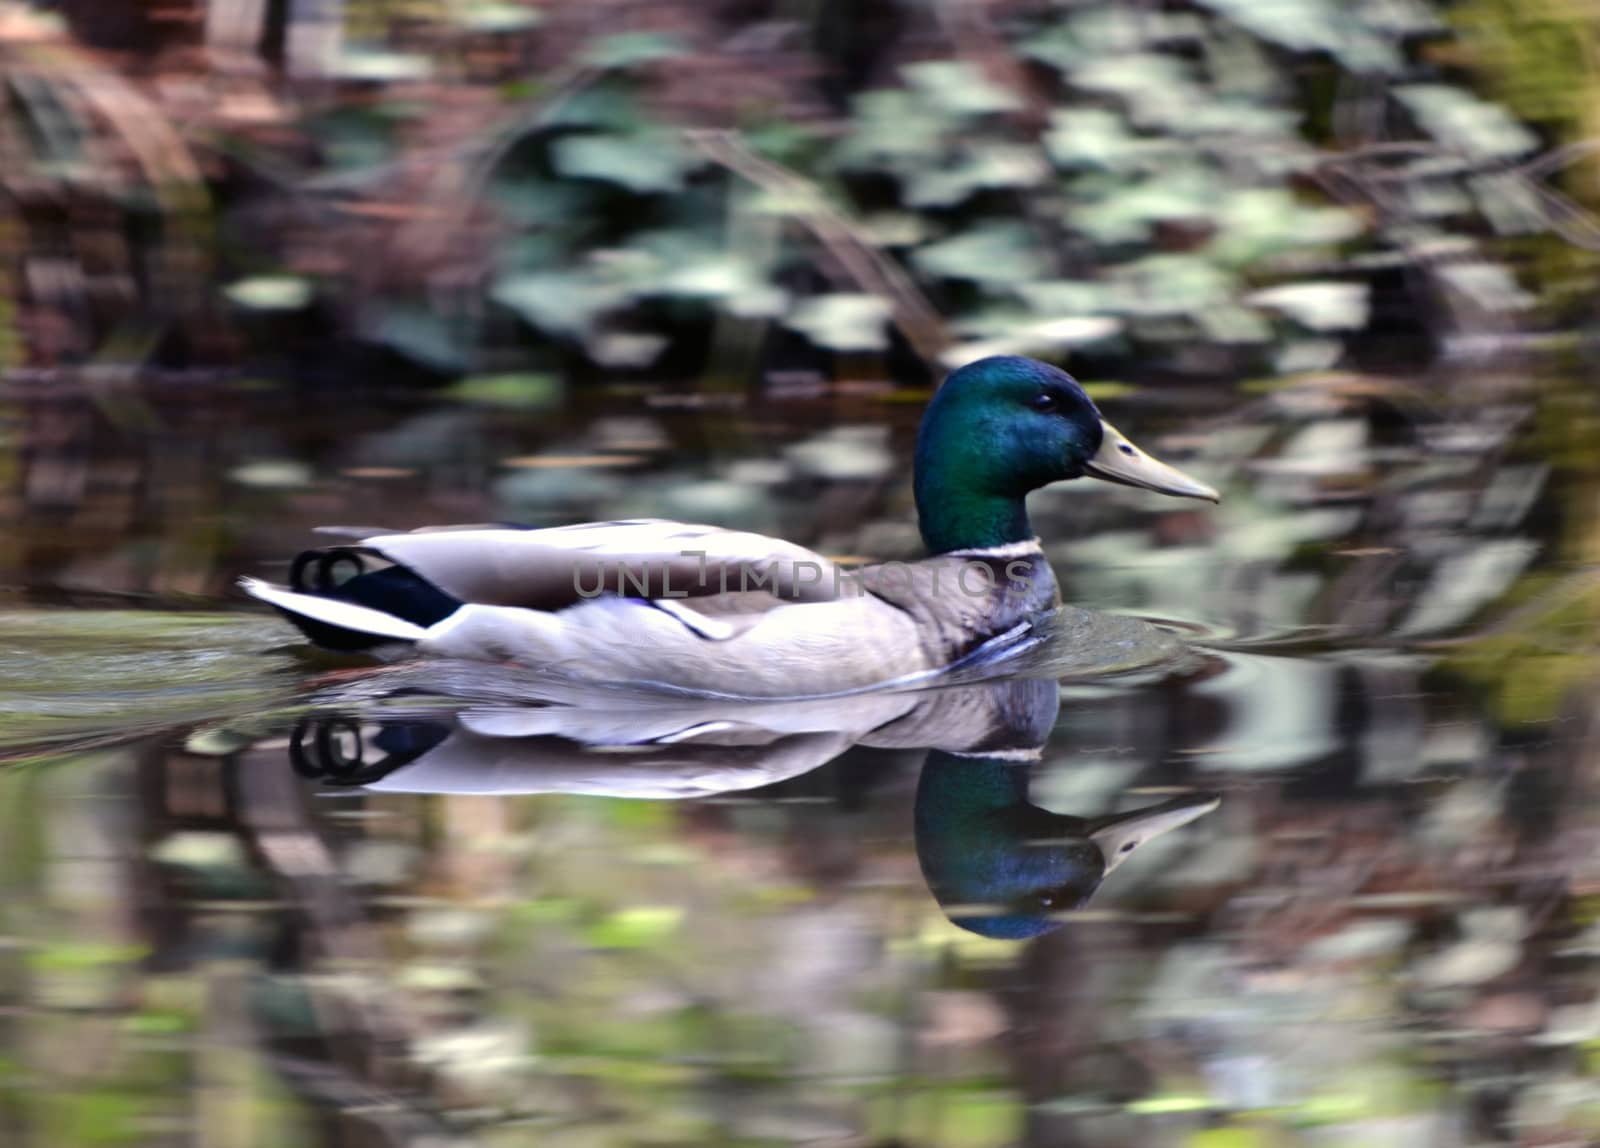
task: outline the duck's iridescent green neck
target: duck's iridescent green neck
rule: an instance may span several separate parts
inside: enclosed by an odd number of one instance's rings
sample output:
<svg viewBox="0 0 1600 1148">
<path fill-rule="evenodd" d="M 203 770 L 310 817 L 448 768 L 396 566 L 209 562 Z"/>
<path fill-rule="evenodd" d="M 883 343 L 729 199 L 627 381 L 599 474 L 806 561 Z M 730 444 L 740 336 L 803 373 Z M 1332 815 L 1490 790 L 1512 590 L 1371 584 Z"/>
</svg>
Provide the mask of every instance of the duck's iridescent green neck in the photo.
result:
<svg viewBox="0 0 1600 1148">
<path fill-rule="evenodd" d="M 957 421 L 938 408 L 936 400 L 924 422 L 915 453 L 914 490 L 920 531 L 930 554 L 990 548 L 1028 541 L 1034 537 L 1025 504 L 1027 486 L 1006 480 L 1004 438 L 981 427 L 952 425 Z"/>
<path fill-rule="evenodd" d="M 995 494 L 970 485 L 959 469 L 925 463 L 919 448 L 914 487 L 920 532 L 929 552 L 936 555 L 952 551 L 986 549 L 1028 541 L 1035 536 L 1026 511 L 1025 494 Z"/>
</svg>

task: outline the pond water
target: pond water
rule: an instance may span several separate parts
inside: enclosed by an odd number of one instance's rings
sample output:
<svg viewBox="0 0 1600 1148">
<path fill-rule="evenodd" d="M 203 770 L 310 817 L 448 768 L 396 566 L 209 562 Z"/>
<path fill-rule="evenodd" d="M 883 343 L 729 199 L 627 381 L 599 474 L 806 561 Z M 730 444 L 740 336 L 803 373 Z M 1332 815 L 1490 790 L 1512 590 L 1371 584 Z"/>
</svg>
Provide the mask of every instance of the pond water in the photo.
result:
<svg viewBox="0 0 1600 1148">
<path fill-rule="evenodd" d="M 1579 388 L 1458 385 L 1448 408 L 1423 384 L 1333 374 L 1251 397 L 1190 386 L 1106 396 L 1111 421 L 1224 492 L 1216 508 L 1081 481 L 1036 494 L 1029 506 L 1069 602 L 1087 610 L 1015 660 L 931 689 L 764 705 L 655 696 L 463 667 L 376 666 L 304 651 L 291 629 L 232 590 L 237 575 L 279 576 L 316 523 L 557 522 L 650 514 L 765 531 L 841 556 L 916 557 L 907 459 L 922 395 L 875 384 L 765 392 L 517 389 L 438 403 L 374 391 L 320 398 L 264 385 L 20 398 L 3 564 L 11 592 L 0 675 L 0 1144 L 307 1145 L 838 1143 L 939 1145 L 1580 1144 L 1600 1138 L 1600 850 L 1595 744 L 1595 402 Z"/>
</svg>

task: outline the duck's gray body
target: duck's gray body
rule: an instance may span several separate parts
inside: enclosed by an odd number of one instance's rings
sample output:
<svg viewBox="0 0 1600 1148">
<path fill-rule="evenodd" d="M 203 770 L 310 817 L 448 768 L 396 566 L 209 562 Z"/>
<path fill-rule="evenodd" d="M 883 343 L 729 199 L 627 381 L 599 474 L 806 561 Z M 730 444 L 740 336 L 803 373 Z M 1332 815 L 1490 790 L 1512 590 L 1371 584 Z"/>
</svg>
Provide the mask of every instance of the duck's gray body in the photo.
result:
<svg viewBox="0 0 1600 1148">
<path fill-rule="evenodd" d="M 1036 541 L 849 570 L 801 547 L 759 535 L 675 523 L 634 521 L 535 531 L 497 530 L 438 531 L 361 537 L 352 549 L 403 566 L 463 603 L 447 617 L 426 628 L 350 603 L 247 581 L 248 591 L 295 616 L 408 641 L 424 654 L 535 666 L 582 680 L 647 684 L 732 697 L 799 697 L 829 695 L 916 681 L 1025 637 L 1036 620 L 1060 605 L 1057 582 Z"/>
<path fill-rule="evenodd" d="M 786 697 L 837 694 L 938 672 L 970 656 L 990 641 L 1011 636 L 1058 603 L 1055 579 L 1036 547 L 1026 558 L 942 557 L 908 565 L 870 568 L 843 577 L 834 597 L 804 602 L 761 590 L 676 599 L 637 599 L 608 594 L 552 612 L 468 604 L 417 643 L 424 652 L 453 657 L 488 657 L 557 670 L 584 679 L 672 685 L 687 690 L 739 696 Z M 1006 562 L 1027 573 L 1018 587 L 1002 581 Z M 1002 580 L 983 580 L 998 565 Z"/>
</svg>

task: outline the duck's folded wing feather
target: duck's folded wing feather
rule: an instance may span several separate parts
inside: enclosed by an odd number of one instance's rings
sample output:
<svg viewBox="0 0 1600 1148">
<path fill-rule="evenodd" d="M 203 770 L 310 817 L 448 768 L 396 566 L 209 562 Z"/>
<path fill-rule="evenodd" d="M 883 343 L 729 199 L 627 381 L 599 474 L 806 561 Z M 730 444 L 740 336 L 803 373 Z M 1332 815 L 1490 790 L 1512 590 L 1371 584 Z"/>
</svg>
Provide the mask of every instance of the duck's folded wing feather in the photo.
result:
<svg viewBox="0 0 1600 1148">
<path fill-rule="evenodd" d="M 493 528 L 384 534 L 364 538 L 360 544 L 413 571 L 443 591 L 465 602 L 551 610 L 603 593 L 642 598 L 702 597 L 729 592 L 765 590 L 787 601 L 818 601 L 836 597 L 840 577 L 832 561 L 803 547 L 761 534 L 664 520 L 639 519 L 532 530 Z"/>
</svg>

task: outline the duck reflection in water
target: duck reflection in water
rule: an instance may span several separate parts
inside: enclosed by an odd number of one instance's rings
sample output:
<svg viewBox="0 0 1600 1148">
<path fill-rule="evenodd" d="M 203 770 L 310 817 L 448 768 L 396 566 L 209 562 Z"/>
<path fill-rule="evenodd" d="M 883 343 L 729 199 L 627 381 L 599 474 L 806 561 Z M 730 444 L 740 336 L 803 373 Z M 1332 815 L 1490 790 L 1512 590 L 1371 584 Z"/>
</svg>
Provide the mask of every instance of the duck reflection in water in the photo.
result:
<svg viewBox="0 0 1600 1148">
<path fill-rule="evenodd" d="M 1063 914 L 1085 906 L 1104 878 L 1142 845 L 1215 809 L 1220 799 L 1212 794 L 1185 795 L 1135 811 L 1091 819 L 1049 811 L 1029 801 L 1029 784 L 1057 715 L 1060 689 L 1054 680 L 1014 679 L 914 693 L 888 693 L 787 704 L 711 703 L 652 697 L 619 704 L 490 708 L 368 719 L 341 714 L 315 716 L 302 721 L 289 742 L 293 768 L 309 779 L 385 792 L 490 795 L 557 793 L 648 799 L 704 798 L 781 783 L 819 768 L 852 747 L 928 750 L 915 792 L 915 849 L 930 890 L 953 923 L 984 936 L 1021 940 L 1059 927 Z"/>
</svg>

